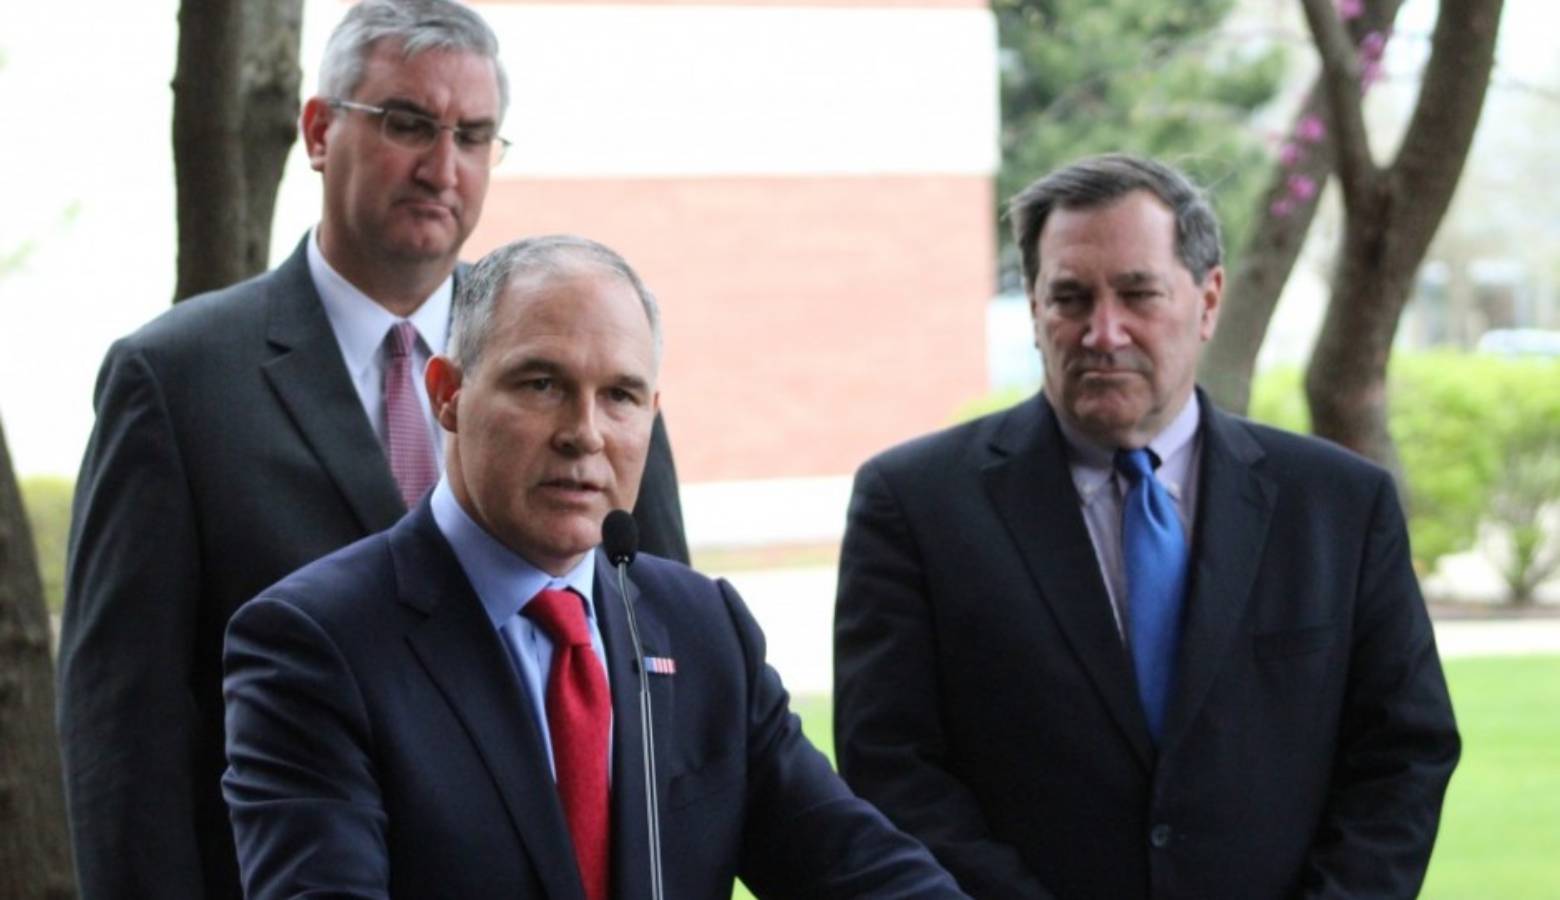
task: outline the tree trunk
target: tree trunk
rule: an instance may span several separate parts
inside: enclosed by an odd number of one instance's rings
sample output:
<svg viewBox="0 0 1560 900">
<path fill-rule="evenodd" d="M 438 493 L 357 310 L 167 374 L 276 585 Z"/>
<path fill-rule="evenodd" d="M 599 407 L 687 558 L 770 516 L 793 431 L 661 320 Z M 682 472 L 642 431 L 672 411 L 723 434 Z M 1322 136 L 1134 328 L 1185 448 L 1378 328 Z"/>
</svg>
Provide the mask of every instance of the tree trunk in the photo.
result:
<svg viewBox="0 0 1560 900">
<path fill-rule="evenodd" d="M 1387 366 L 1401 311 L 1407 302 L 1417 261 L 1407 262 L 1402 252 L 1394 254 L 1388 249 L 1400 236 L 1390 224 L 1392 200 L 1383 197 L 1379 212 L 1349 216 L 1342 239 L 1347 250 L 1341 252 L 1336 266 L 1327 312 L 1307 369 L 1305 385 L 1313 432 L 1360 453 L 1387 467 L 1401 483 L 1402 466 L 1387 428 Z"/>
<path fill-rule="evenodd" d="M 274 202 L 287 155 L 296 135 L 302 0 L 187 0 L 181 4 L 177 71 L 174 80 L 173 138 L 178 218 L 178 278 L 175 300 L 235 283 L 267 268 Z"/>
<path fill-rule="evenodd" d="M 247 274 L 245 246 L 246 197 L 241 132 L 243 110 L 240 102 L 242 21 L 239 0 L 186 0 L 180 4 L 177 64 L 174 80 L 173 141 L 177 201 L 178 251 L 176 300 L 238 282 Z"/>
<path fill-rule="evenodd" d="M 242 143 L 244 158 L 245 274 L 259 273 L 269 267 L 269 249 L 276 196 L 290 149 L 297 137 L 300 106 L 299 98 L 302 74 L 299 65 L 303 0 L 249 0 L 243 7 L 243 58 L 241 100 L 243 104 Z"/>
<path fill-rule="evenodd" d="M 1386 377 L 1392 342 L 1417 271 L 1449 205 L 1470 148 L 1490 79 L 1502 0 L 1442 0 L 1419 96 L 1396 159 L 1386 168 L 1376 167 L 1367 141 L 1360 101 L 1360 77 L 1352 46 L 1334 14 L 1331 0 L 1305 0 L 1306 11 L 1322 60 L 1335 152 L 1335 167 L 1344 198 L 1346 220 L 1325 321 L 1308 369 L 1306 387 L 1315 432 L 1388 466 L 1401 481 L 1401 467 L 1387 427 Z"/>
<path fill-rule="evenodd" d="M 1200 363 L 1198 379 L 1221 408 L 1243 415 L 1247 411 L 1256 361 L 1277 303 L 1303 246 L 1325 185 L 1332 173 L 1333 141 L 1330 129 L 1308 139 L 1301 136 L 1304 123 L 1326 118 L 1324 76 L 1318 75 L 1288 132 L 1288 149 L 1299 158 L 1281 156 L 1275 162 L 1246 246 L 1240 256 L 1240 266 L 1230 274 L 1223 300 L 1218 329 Z M 1349 23 L 1350 35 L 1356 44 L 1369 33 L 1389 30 L 1403 0 L 1369 0 L 1360 16 Z M 1302 183 L 1311 186 L 1308 195 L 1295 189 Z"/>
<path fill-rule="evenodd" d="M 31 535 L 2 431 L 0 427 L 0 898 L 67 898 L 75 896 L 59 752 L 54 723 L 54 676 L 51 655 L 51 630 Z"/>
<path fill-rule="evenodd" d="M 1278 301 L 1302 248 L 1331 169 L 1330 151 L 1325 138 L 1294 166 L 1275 165 L 1248 243 L 1241 254 L 1239 267 L 1230 274 L 1219 317 L 1218 328 L 1199 365 L 1198 379 L 1220 407 L 1243 416 L 1249 407 L 1251 386 L 1256 360 Z M 1284 204 L 1291 198 L 1290 183 L 1293 177 L 1308 178 L 1315 187 L 1312 197 Z M 1317 114 L 1321 104 L 1320 87 L 1314 85 L 1295 122 Z M 1279 203 L 1289 207 L 1282 214 L 1273 210 Z"/>
</svg>

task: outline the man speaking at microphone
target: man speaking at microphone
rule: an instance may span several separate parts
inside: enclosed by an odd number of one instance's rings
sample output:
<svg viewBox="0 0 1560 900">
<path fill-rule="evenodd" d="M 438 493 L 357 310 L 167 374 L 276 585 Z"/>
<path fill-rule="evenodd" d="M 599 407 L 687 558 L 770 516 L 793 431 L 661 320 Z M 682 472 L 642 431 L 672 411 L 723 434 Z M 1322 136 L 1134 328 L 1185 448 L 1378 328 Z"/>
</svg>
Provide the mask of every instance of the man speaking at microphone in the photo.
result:
<svg viewBox="0 0 1560 900">
<path fill-rule="evenodd" d="M 765 664 L 763 635 L 732 588 L 667 560 L 641 555 L 628 570 L 624 598 L 607 555 L 597 549 L 607 512 L 633 506 L 658 403 L 659 323 L 654 299 L 621 256 L 589 240 L 557 235 L 512 243 L 483 259 L 459 289 L 453 310 L 453 354 L 431 360 L 425 380 L 436 416 L 447 433 L 445 472 L 430 498 L 393 527 L 297 571 L 240 609 L 230 625 L 224 654 L 228 768 L 223 780 L 247 896 L 462 897 L 727 900 L 739 875 L 760 897 L 963 897 L 926 852 L 848 790 L 802 734 L 776 673 Z M 659 835 L 648 811 L 639 679 L 649 687 Z M 634 607 L 643 654 L 634 651 L 624 599 Z M 651 890 L 657 843 L 661 890 Z"/>
</svg>

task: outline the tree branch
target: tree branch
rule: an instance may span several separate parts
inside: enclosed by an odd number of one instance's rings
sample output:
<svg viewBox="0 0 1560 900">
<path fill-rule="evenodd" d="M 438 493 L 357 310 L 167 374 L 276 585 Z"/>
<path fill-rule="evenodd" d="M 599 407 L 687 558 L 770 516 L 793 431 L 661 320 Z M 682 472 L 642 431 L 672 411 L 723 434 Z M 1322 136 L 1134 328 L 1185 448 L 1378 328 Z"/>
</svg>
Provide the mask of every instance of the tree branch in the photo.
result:
<svg viewBox="0 0 1560 900">
<path fill-rule="evenodd" d="M 1302 0 L 1305 14 L 1320 57 L 1335 157 L 1335 171 L 1339 180 L 1346 208 L 1355 208 L 1370 196 L 1379 176 L 1372 155 L 1363 114 L 1360 69 L 1355 48 L 1330 0 Z"/>
<path fill-rule="evenodd" d="M 1504 0 L 1441 0 L 1419 98 L 1389 173 L 1397 184 L 1398 219 L 1406 223 L 1439 222 L 1454 194 L 1474 138 L 1493 71 L 1498 28 Z M 1432 224 L 1423 236 L 1427 246 L 1435 231 Z"/>
</svg>

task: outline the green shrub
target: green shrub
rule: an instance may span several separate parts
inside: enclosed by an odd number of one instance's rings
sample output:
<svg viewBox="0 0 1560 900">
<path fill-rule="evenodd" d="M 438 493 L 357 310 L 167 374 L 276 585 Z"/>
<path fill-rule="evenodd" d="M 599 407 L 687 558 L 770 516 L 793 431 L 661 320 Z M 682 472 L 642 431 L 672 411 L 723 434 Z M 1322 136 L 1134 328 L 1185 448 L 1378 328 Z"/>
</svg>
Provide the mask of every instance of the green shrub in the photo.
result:
<svg viewBox="0 0 1560 900">
<path fill-rule="evenodd" d="M 65 560 L 74 484 L 70 479 L 47 476 L 34 476 L 20 480 L 19 486 L 32 531 L 47 604 L 52 612 L 59 613 L 63 606 Z"/>
<path fill-rule="evenodd" d="M 1560 361 L 1506 358 L 1453 352 L 1396 353 L 1389 372 L 1389 427 L 1402 459 L 1408 490 L 1409 524 L 1415 555 L 1426 564 L 1473 545 L 1480 521 L 1491 519 L 1520 537 L 1534 534 L 1534 517 L 1546 502 L 1560 501 L 1560 485 L 1540 477 L 1555 470 L 1553 455 L 1560 452 Z M 1304 430 L 1309 424 L 1298 366 L 1271 369 L 1255 379 L 1251 417 L 1291 430 Z M 1535 501 L 1525 505 L 1502 501 L 1514 495 Z M 1520 559 L 1507 564 L 1522 568 Z"/>
</svg>

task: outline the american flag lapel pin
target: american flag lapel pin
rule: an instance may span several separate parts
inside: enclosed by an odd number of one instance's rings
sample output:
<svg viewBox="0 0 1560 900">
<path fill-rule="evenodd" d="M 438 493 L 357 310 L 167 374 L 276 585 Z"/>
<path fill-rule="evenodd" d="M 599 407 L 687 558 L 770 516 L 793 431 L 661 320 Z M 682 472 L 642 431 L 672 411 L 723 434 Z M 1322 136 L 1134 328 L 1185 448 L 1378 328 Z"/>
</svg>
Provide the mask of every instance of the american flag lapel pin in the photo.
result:
<svg viewBox="0 0 1560 900">
<path fill-rule="evenodd" d="M 667 676 L 675 675 L 677 668 L 675 658 L 647 655 L 644 659 L 645 670 L 651 674 Z"/>
</svg>

